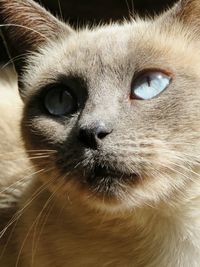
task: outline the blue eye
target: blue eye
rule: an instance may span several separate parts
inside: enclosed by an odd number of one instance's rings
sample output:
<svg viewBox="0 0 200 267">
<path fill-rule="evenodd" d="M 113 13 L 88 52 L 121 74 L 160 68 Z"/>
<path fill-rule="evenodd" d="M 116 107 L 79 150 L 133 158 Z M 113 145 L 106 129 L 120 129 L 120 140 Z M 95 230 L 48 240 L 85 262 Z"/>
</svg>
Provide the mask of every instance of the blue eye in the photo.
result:
<svg viewBox="0 0 200 267">
<path fill-rule="evenodd" d="M 56 116 L 60 116 L 67 115 L 71 114 L 76 111 L 77 107 L 77 102 L 75 98 L 70 92 L 69 90 L 68 90 L 64 87 L 54 86 L 56 87 L 51 88 L 46 94 L 44 99 L 44 103 L 45 107 L 49 114 Z"/>
<path fill-rule="evenodd" d="M 168 75 L 160 71 L 147 71 L 134 80 L 131 90 L 131 98 L 133 99 L 148 100 L 153 98 L 157 96 L 166 89 L 169 85 L 172 79 L 171 76 Z"/>
</svg>

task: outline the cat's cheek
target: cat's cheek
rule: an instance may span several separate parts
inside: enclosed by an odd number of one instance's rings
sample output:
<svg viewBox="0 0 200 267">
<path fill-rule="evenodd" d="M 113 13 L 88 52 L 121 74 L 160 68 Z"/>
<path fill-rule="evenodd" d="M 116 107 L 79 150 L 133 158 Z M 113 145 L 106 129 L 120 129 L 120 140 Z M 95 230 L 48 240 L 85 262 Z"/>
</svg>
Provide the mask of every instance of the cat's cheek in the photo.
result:
<svg viewBox="0 0 200 267">
<path fill-rule="evenodd" d="M 25 111 L 24 116 L 21 123 L 21 134 L 24 141 L 25 147 L 28 155 L 30 151 L 38 150 L 50 152 L 48 155 L 53 156 L 57 155 L 58 150 L 62 147 L 74 126 L 76 122 L 76 118 L 66 120 L 67 122 L 67 128 L 66 126 L 66 122 L 64 122 L 60 119 L 56 119 L 50 118 L 43 116 L 37 117 L 32 117 L 29 113 Z M 57 161 L 53 157 L 52 162 Z M 45 161 L 44 158 L 41 162 Z M 50 158 L 47 160 L 50 161 Z"/>
<path fill-rule="evenodd" d="M 133 186 L 127 187 L 127 192 L 124 199 L 122 201 L 127 209 L 135 208 L 148 207 L 148 206 L 155 207 L 161 206 L 165 203 L 170 203 L 173 207 L 173 203 L 177 203 L 180 193 L 184 191 L 187 181 L 186 179 L 181 179 L 176 172 L 176 174 L 168 173 L 167 170 L 164 175 L 162 174 L 154 176 L 150 176 L 142 182 L 138 183 L 136 187 Z"/>
</svg>

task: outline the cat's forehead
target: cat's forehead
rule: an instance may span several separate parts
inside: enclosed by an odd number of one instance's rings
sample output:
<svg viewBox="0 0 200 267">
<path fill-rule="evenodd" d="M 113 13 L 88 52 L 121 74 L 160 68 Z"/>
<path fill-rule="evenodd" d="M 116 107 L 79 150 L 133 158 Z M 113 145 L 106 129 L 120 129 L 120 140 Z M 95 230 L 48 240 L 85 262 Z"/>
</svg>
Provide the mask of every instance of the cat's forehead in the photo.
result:
<svg viewBox="0 0 200 267">
<path fill-rule="evenodd" d="M 130 40 L 137 39 L 134 37 L 135 33 L 135 24 L 127 24 L 123 25 L 114 25 L 92 29 L 91 30 L 87 29 L 77 32 L 68 37 L 63 36 L 55 43 L 47 44 L 42 51 L 43 56 L 47 58 L 49 53 L 51 53 L 52 62 L 56 60 L 66 66 L 69 64 L 71 69 L 75 68 L 77 70 L 85 67 L 92 62 L 92 64 L 95 60 L 97 65 L 97 58 L 102 61 L 108 64 L 117 59 L 119 61 L 124 58 L 127 53 L 129 48 Z M 84 66 L 80 64 L 84 62 Z"/>
<path fill-rule="evenodd" d="M 186 61 L 188 64 L 191 60 L 193 67 L 199 56 L 197 52 L 194 59 L 194 53 L 195 45 L 191 42 L 188 44 L 187 32 L 177 27 L 166 28 L 159 24 L 152 21 L 141 21 L 139 22 L 133 22 L 120 25 L 117 24 L 108 26 L 101 27 L 94 29 L 86 29 L 78 32 L 68 37 L 62 36 L 59 40 L 49 43 L 42 47 L 39 54 L 38 53 L 29 59 L 30 72 L 28 68 L 24 81 L 27 86 L 36 87 L 45 85 L 48 81 L 54 81 L 60 74 L 69 75 L 80 75 L 92 80 L 101 76 L 102 72 L 111 78 L 118 73 L 128 75 L 131 69 L 131 76 L 136 68 L 139 70 L 146 68 L 159 68 L 163 69 L 172 68 L 172 72 L 178 66 L 184 67 Z"/>
</svg>

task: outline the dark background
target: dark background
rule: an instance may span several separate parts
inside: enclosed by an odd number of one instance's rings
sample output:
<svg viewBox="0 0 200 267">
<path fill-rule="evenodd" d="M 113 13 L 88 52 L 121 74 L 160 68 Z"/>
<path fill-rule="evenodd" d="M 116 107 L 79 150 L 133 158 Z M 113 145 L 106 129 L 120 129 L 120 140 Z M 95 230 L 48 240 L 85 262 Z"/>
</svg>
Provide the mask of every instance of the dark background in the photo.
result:
<svg viewBox="0 0 200 267">
<path fill-rule="evenodd" d="M 53 13 L 59 17 L 63 17 L 64 20 L 69 22 L 74 27 L 79 27 L 88 24 L 95 24 L 101 22 L 105 22 L 122 20 L 125 18 L 129 18 L 133 12 L 142 16 L 147 15 L 152 15 L 157 14 L 161 12 L 168 7 L 172 6 L 176 0 L 84 0 L 37 0 L 37 2 L 41 3 L 48 9 Z M 7 55 L 2 42 L 0 39 L 0 61 L 7 61 Z"/>
<path fill-rule="evenodd" d="M 44 5 L 54 13 L 60 15 L 60 6 L 64 17 L 71 23 L 75 24 L 79 23 L 118 20 L 122 19 L 124 17 L 129 17 L 129 12 L 130 14 L 133 10 L 141 15 L 147 13 L 151 14 L 156 12 L 157 13 L 170 6 L 176 1 L 174 0 L 84 0 L 40 0 L 36 0 Z"/>
</svg>

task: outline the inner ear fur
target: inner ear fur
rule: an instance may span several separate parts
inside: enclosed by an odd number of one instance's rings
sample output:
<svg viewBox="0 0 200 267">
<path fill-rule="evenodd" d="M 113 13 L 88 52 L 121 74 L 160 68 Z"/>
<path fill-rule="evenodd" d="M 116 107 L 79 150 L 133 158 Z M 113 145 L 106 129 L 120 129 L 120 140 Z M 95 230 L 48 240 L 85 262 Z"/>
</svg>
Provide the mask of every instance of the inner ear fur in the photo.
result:
<svg viewBox="0 0 200 267">
<path fill-rule="evenodd" d="M 73 32 L 71 28 L 57 19 L 46 10 L 34 1 L 30 0 L 0 0 L 0 22 L 3 35 L 8 49 L 11 57 L 16 57 L 15 63 L 16 71 L 20 74 L 22 70 L 26 53 L 29 52 L 37 51 L 40 46 L 50 40 L 57 39 L 62 35 L 67 35 Z"/>
</svg>

